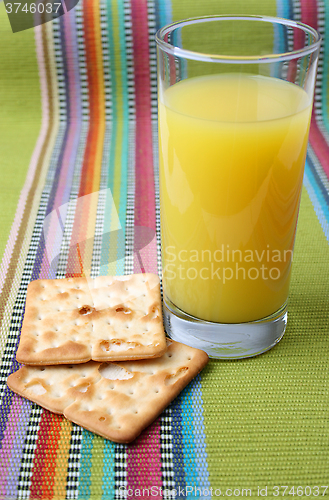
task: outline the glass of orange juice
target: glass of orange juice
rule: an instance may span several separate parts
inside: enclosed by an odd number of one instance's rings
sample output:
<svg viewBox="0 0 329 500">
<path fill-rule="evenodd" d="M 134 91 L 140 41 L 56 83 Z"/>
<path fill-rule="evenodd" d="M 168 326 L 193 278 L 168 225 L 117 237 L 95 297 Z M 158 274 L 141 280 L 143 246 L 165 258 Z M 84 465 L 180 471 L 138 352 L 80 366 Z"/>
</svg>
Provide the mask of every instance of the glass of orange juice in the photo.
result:
<svg viewBox="0 0 329 500">
<path fill-rule="evenodd" d="M 321 38 L 317 31 L 301 23 L 283 19 L 255 16 L 212 16 L 185 20 L 160 29 L 156 36 L 158 56 L 159 149 L 160 200 L 164 321 L 167 333 L 175 340 L 203 349 L 212 357 L 234 359 L 257 355 L 273 347 L 283 336 L 287 322 L 287 304 L 295 238 Z"/>
</svg>

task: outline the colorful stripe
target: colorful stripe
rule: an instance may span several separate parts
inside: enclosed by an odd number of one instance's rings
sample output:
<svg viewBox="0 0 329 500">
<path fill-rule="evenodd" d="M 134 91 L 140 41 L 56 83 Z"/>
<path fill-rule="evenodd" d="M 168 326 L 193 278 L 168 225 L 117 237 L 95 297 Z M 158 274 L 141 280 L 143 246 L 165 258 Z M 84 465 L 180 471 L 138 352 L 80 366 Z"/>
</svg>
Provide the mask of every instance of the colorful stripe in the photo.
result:
<svg viewBox="0 0 329 500">
<path fill-rule="evenodd" d="M 144 56 L 149 53 L 149 40 L 148 21 L 147 0 L 131 0 L 132 18 L 133 48 L 135 71 L 135 100 L 136 114 L 135 163 L 135 227 L 144 228 L 149 228 L 155 232 L 156 228 L 155 211 L 155 195 L 151 114 L 150 71 L 150 63 L 149 58 Z M 140 251 L 141 263 L 137 255 L 135 255 L 135 272 L 157 272 L 156 257 L 156 238 L 154 237 L 150 243 Z"/>
<path fill-rule="evenodd" d="M 312 202 L 319 221 L 325 235 L 329 243 L 329 206 L 328 202 L 329 198 L 329 191 L 325 189 L 320 179 L 315 167 L 315 163 L 317 160 L 310 151 L 306 162 L 305 169 L 304 184 L 306 188 L 310 198 Z"/>
<path fill-rule="evenodd" d="M 84 21 L 87 74 L 87 79 L 89 91 L 89 126 L 81 175 L 81 182 L 78 197 L 84 197 L 79 204 L 75 217 L 75 242 L 85 242 L 93 238 L 95 230 L 95 224 L 98 196 L 86 196 L 99 190 L 105 129 L 105 112 L 103 68 L 101 53 L 101 39 L 99 22 L 100 14 L 98 5 L 89 1 L 84 1 Z M 70 247 L 69 261 L 71 265 L 67 275 L 81 275 L 81 269 L 76 245 Z M 91 270 L 92 254 L 83 244 L 79 248 L 85 270 Z"/>
<path fill-rule="evenodd" d="M 329 178 L 329 145 L 321 131 L 319 127 L 317 114 L 316 116 L 315 106 L 312 113 L 312 117 L 309 140 L 311 145 L 323 168 L 328 178 Z M 317 13 L 316 5 L 314 5 L 312 9 L 311 6 L 306 0 L 301 0 L 301 21 L 307 23 L 316 29 L 318 28 Z M 322 63 L 326 64 L 325 59 Z"/>
<path fill-rule="evenodd" d="M 71 183 L 73 178 L 73 170 L 75 162 L 80 132 L 80 125 L 77 120 L 81 114 L 80 107 L 80 97 L 79 92 L 68 92 L 77 86 L 77 69 L 75 65 L 65 63 L 70 52 L 70 47 L 75 42 L 69 38 L 75 35 L 74 22 L 74 14 L 70 13 L 60 20 L 60 38 L 63 51 L 63 74 L 65 79 L 67 91 L 67 112 L 68 122 L 64 134 L 64 140 L 58 160 L 53 183 L 48 202 L 47 213 L 69 201 Z M 67 472 L 67 466 L 59 467 L 57 463 L 61 463 L 61 456 L 67 458 L 69 453 L 70 437 L 72 424 L 65 422 L 63 418 L 44 411 L 41 416 L 36 443 L 32 472 L 30 480 L 30 492 L 37 498 L 46 498 L 53 495 L 54 491 L 61 492 L 62 496 L 65 489 L 65 483 Z M 52 278 L 56 276 L 56 270 L 51 268 L 45 248 L 44 239 L 41 238 L 38 251 L 39 261 L 34 268 L 34 276 L 42 278 Z M 51 232 L 49 234 L 56 234 L 57 240 L 48 239 L 47 244 L 51 246 L 61 242 L 59 228 L 51 224 L 49 228 Z M 43 39 L 44 47 L 46 47 L 47 41 Z"/>
<path fill-rule="evenodd" d="M 79 486 L 79 497 L 84 498 L 90 498 L 91 494 L 91 476 L 92 464 L 93 442 L 94 437 L 93 434 L 87 431 L 83 431 L 83 439 L 81 449 L 81 457 L 80 461 L 81 465 L 80 469 Z"/>
<path fill-rule="evenodd" d="M 156 16 L 156 23 L 157 29 L 159 29 L 172 22 L 172 7 L 171 2 L 167 2 L 166 0 L 160 0 L 157 2 L 155 2 Z"/>
<path fill-rule="evenodd" d="M 315 101 L 312 113 L 309 141 L 311 150 L 306 163 L 305 176 L 304 182 L 317 214 L 326 235 L 327 233 L 326 229 L 328 221 L 329 196 L 328 191 L 329 167 L 329 146 L 328 135 L 329 129 L 323 128 L 323 120 L 328 118 L 325 112 L 325 107 L 318 106 L 319 99 L 322 105 L 321 96 L 325 94 L 324 86 L 325 82 L 322 78 L 322 86 L 318 84 L 321 80 L 317 81 L 315 92 Z M 316 5 L 311 5 L 305 0 L 301 0 L 301 20 L 318 30 L 318 22 Z M 328 72 L 327 61 L 322 57 L 319 66 L 319 72 L 323 78 Z M 328 12 L 328 4 L 324 7 Z M 327 49 L 326 44 L 323 50 Z"/>
<path fill-rule="evenodd" d="M 171 406 L 163 414 L 161 419 L 160 440 L 160 445 L 162 469 L 162 481 L 163 489 L 170 489 L 174 487 L 176 483 L 175 478 L 176 472 L 175 474 L 173 459 L 173 436 L 172 429 L 173 416 Z M 173 22 L 172 11 L 172 3 L 165 0 L 160 0 L 154 3 L 155 11 L 156 27 L 155 31 L 164 26 Z M 156 219 L 158 242 L 158 249 L 161 245 L 160 234 L 160 227 L 159 192 L 159 178 L 157 169 L 155 170 L 156 202 Z M 161 277 L 162 269 L 161 257 L 159 254 L 158 259 L 158 272 Z M 157 144 L 157 123 L 155 123 L 154 138 L 155 136 L 154 143 Z M 156 147 L 155 155 L 157 165 L 158 148 Z"/>
<path fill-rule="evenodd" d="M 186 485 L 193 489 L 195 495 L 197 497 L 196 488 L 201 487 L 203 491 L 209 489 L 211 485 L 208 479 L 209 475 L 206 462 L 204 459 L 206 454 L 204 428 L 202 411 L 198 411 L 202 406 L 202 390 L 201 377 L 197 376 L 182 393 L 181 398 L 182 434 L 182 445 L 184 469 L 185 471 Z M 199 443 L 196 450 L 195 442 Z"/>
<path fill-rule="evenodd" d="M 327 0 L 318 0 L 319 20 L 318 19 L 319 29 L 322 33 L 323 38 L 322 41 L 322 55 L 321 60 L 324 66 L 322 76 L 322 87 L 321 102 L 322 116 L 326 129 L 328 135 L 329 132 L 329 117 L 328 108 L 329 92 L 328 69 L 329 41 L 327 36 L 324 36 L 326 29 L 329 25 L 329 8 Z M 321 6 L 321 12 L 319 11 Z"/>
<path fill-rule="evenodd" d="M 74 234 L 75 241 L 84 242 L 94 234 L 94 228 L 97 206 L 97 198 L 93 196 L 87 196 L 99 189 L 102 153 L 104 137 L 104 98 L 102 74 L 102 60 L 99 56 L 100 50 L 100 29 L 93 31 L 94 26 L 98 26 L 99 9 L 91 2 L 84 2 L 85 16 L 85 30 L 90 35 L 86 37 L 86 59 L 90 69 L 87 75 L 89 86 L 92 90 L 89 94 L 89 107 L 90 119 L 84 158 L 82 165 L 80 188 L 78 195 L 82 199 L 82 203 L 77 204 L 77 209 L 75 214 L 76 226 Z M 79 86 L 77 67 L 69 63 L 76 45 L 76 40 L 70 38 L 76 33 L 74 23 L 74 10 L 61 21 L 61 37 L 67 100 L 67 111 L 68 123 L 63 151 L 60 160 L 60 166 L 64 167 L 58 175 L 60 181 L 53 191 L 54 195 L 51 199 L 53 209 L 59 207 L 68 202 L 72 184 L 78 144 L 80 123 L 76 126 L 76 121 L 80 119 L 81 115 L 79 95 L 70 92 L 71 88 Z M 35 457 L 38 457 L 38 451 L 42 455 L 42 443 L 48 443 L 50 435 L 57 431 L 58 437 L 64 445 L 61 449 L 68 456 L 70 440 L 66 437 L 71 433 L 71 425 L 61 433 L 54 416 L 50 418 L 47 426 L 42 425 L 44 419 L 49 417 L 42 414 Z M 31 492 L 45 489 L 48 496 L 53 494 L 55 487 L 63 484 L 63 471 L 58 469 L 54 482 L 45 486 L 47 479 L 44 475 L 33 475 L 31 481 Z M 80 256 L 84 269 L 91 269 L 92 255 L 86 251 L 82 243 Z M 53 453 L 45 461 L 54 472 L 56 470 L 57 452 L 56 448 Z M 74 274 L 80 276 L 83 271 L 78 260 L 78 269 L 74 264 L 74 270 L 68 266 L 67 276 Z M 67 262 L 77 262 L 75 247 L 70 248 Z M 64 163 L 65 157 L 70 161 Z M 60 214 L 65 218 L 65 212 Z"/>
<path fill-rule="evenodd" d="M 103 272 L 107 274 L 124 274 L 125 236 L 125 220 L 126 212 L 128 152 L 128 122 L 129 116 L 128 101 L 127 68 L 124 56 L 126 52 L 124 25 L 124 6 L 122 1 L 111 2 L 107 1 L 107 33 L 111 63 L 110 80 L 112 99 L 112 122 L 110 156 L 108 170 L 108 181 L 107 186 L 114 197 L 107 201 L 105 212 L 111 216 L 105 221 L 103 240 L 103 249 L 116 248 L 119 260 L 110 263 L 108 254 L 104 253 L 101 258 L 105 264 Z M 113 217 L 117 212 L 123 233 L 120 240 L 120 233 L 110 234 L 113 227 Z M 109 240 L 106 246 L 104 239 L 109 235 Z M 112 214 L 114 209 L 116 213 Z"/>
<path fill-rule="evenodd" d="M 197 376 L 193 385 L 191 407 L 193 408 L 194 424 L 194 435 L 196 436 L 193 444 L 195 448 L 196 477 L 196 485 L 201 487 L 203 489 L 209 489 L 211 485 L 209 478 L 209 474 L 207 462 L 206 441 L 203 408 L 204 403 L 202 393 L 202 380 L 201 376 Z"/>
<path fill-rule="evenodd" d="M 30 490 L 32 498 L 48 498 L 53 495 L 54 477 L 56 462 L 53 458 L 57 456 L 58 447 L 60 440 L 60 436 L 61 420 L 64 418 L 46 411 L 42 413 L 34 457 L 34 464 Z"/>
<path fill-rule="evenodd" d="M 19 469 L 22 456 L 22 452 L 24 441 L 25 427 L 29 416 L 31 403 L 15 396 L 12 401 L 10 413 L 8 417 L 6 431 L 2 443 L 2 456 L 0 474 L 0 495 L 2 498 L 6 496 L 14 498 L 16 493 L 15 481 L 19 475 Z"/>
<path fill-rule="evenodd" d="M 147 0 L 132 0 L 131 5 L 134 62 L 135 66 L 135 99 L 136 115 L 135 158 L 135 228 L 149 228 L 156 231 L 155 208 L 155 191 L 153 157 L 150 84 L 150 59 L 144 55 L 148 54 L 149 38 Z M 133 490 L 145 488 L 150 490 L 153 485 L 156 489 L 155 499 L 159 495 L 158 489 L 162 484 L 160 454 L 160 424 L 159 420 L 151 424 L 147 434 L 142 435 L 135 446 L 127 448 L 127 486 Z M 139 250 L 139 254 L 135 255 L 134 272 L 157 272 L 156 235 L 151 242 L 144 248 Z"/>
</svg>

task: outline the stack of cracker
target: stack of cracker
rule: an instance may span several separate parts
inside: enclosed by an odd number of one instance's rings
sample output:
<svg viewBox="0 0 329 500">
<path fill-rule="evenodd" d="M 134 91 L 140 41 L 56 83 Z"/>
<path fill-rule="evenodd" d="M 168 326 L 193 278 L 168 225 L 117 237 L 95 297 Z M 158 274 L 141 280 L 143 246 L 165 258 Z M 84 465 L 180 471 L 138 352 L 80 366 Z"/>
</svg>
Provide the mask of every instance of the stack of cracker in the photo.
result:
<svg viewBox="0 0 329 500">
<path fill-rule="evenodd" d="M 100 277 L 90 281 L 85 278 L 73 278 L 54 280 L 37 280 L 28 285 L 25 314 L 16 359 L 25 366 L 9 376 L 8 385 L 12 390 L 51 411 L 62 414 L 69 420 L 108 439 L 121 443 L 131 442 L 143 431 L 202 369 L 208 361 L 207 353 L 167 339 L 163 327 L 159 278 L 152 273 L 117 277 Z"/>
</svg>

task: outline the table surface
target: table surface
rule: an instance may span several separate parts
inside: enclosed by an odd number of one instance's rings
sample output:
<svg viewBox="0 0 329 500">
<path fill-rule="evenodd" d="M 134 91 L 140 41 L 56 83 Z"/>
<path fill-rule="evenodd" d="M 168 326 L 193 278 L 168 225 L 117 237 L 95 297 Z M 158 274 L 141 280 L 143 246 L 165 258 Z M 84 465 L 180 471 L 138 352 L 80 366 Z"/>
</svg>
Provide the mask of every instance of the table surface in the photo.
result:
<svg viewBox="0 0 329 500">
<path fill-rule="evenodd" d="M 74 10 L 57 20 L 36 28 L 12 34 L 3 3 L 0 7 L 0 38 L 1 42 L 0 105 L 1 179 L 0 221 L 1 291 L 0 308 L 1 336 L 0 499 L 122 498 L 125 489 L 129 498 L 161 498 L 164 489 L 176 490 L 178 497 L 239 496 L 329 496 L 329 470 L 328 407 L 329 323 L 329 203 L 328 40 L 323 41 L 294 257 L 287 330 L 282 341 L 268 353 L 251 359 L 235 361 L 210 361 L 204 370 L 136 441 L 129 445 L 118 445 L 93 434 L 12 393 L 6 386 L 6 377 L 18 368 L 15 357 L 24 310 L 27 285 L 33 279 L 80 275 L 89 269 L 93 276 L 140 272 L 139 260 L 134 252 L 134 234 L 146 228 L 154 237 L 140 253 L 145 271 L 160 273 L 157 153 L 155 30 L 170 21 L 202 14 L 225 13 L 267 14 L 300 19 L 324 32 L 329 22 L 329 5 L 327 1 L 295 0 L 255 0 L 251 2 L 164 0 L 81 0 Z M 45 215 L 61 207 L 66 238 L 61 230 L 43 233 Z M 69 252 L 70 237 L 81 242 L 95 237 L 93 247 L 82 245 L 80 257 Z M 60 259 L 56 268 L 47 258 L 58 254 Z M 117 229 L 124 230 L 125 241 L 115 237 Z"/>
</svg>

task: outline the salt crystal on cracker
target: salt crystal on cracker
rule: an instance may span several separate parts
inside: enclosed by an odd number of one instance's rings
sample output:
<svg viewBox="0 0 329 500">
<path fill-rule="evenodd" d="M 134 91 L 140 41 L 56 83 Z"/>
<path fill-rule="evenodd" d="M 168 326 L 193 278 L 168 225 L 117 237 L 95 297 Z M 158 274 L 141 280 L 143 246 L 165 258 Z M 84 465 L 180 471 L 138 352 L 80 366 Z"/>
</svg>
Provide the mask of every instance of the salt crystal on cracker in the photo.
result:
<svg viewBox="0 0 329 500">
<path fill-rule="evenodd" d="M 99 363 L 91 361 L 86 364 L 36 367 L 32 366 L 25 366 L 8 377 L 8 385 L 12 390 L 51 411 L 64 414 L 67 419 L 119 444 L 133 441 L 163 410 L 202 369 L 209 360 L 205 352 L 167 339 L 168 347 L 167 351 L 162 357 L 146 360 L 127 361 L 112 363 Z"/>
<path fill-rule="evenodd" d="M 163 329 L 159 277 L 153 274 L 141 274 L 118 277 L 107 276 L 89 280 L 85 278 L 73 278 L 54 280 L 39 280 L 31 282 L 28 287 L 25 314 L 16 358 L 21 363 L 33 365 L 42 365 L 72 363 L 83 363 L 90 360 L 104 361 L 151 358 L 161 356 L 166 350 L 165 334 Z"/>
</svg>

